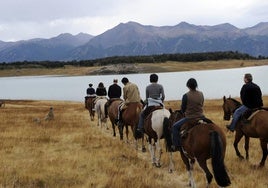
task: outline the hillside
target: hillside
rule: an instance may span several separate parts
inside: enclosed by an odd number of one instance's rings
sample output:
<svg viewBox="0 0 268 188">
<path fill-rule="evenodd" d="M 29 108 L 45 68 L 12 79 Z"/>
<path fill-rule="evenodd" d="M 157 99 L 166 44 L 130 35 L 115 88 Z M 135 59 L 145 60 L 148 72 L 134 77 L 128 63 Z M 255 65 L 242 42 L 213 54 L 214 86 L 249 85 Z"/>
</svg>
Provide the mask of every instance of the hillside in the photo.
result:
<svg viewBox="0 0 268 188">
<path fill-rule="evenodd" d="M 76 66 L 65 66 L 58 68 L 50 68 L 34 66 L 31 65 L 23 67 L 10 66 L 9 68 L 5 69 L 0 69 L 0 77 L 15 76 L 27 76 L 50 75 L 77 76 L 92 75 L 118 74 L 135 73 L 146 73 L 169 72 L 188 71 L 197 70 L 222 69 L 244 67 L 257 66 L 268 65 L 268 60 L 221 60 L 219 61 L 213 61 L 191 62 L 175 62 L 171 61 L 160 63 L 141 63 L 114 65 L 99 66 L 97 65 L 88 67 Z"/>
<path fill-rule="evenodd" d="M 81 33 L 75 36 L 67 33 L 48 39 L 35 39 L 23 41 L 11 42 L 0 41 L 0 62 L 33 61 L 67 61 L 95 59 L 116 56 L 127 56 L 146 55 L 161 54 L 184 53 L 196 53 L 222 51 L 236 51 L 258 57 L 268 57 L 268 23 L 264 22 L 248 28 L 241 29 L 227 23 L 210 26 L 204 25 L 195 25 L 183 22 L 173 26 L 161 26 L 143 25 L 132 21 L 125 23 L 121 23 L 114 27 L 97 36 Z"/>
</svg>

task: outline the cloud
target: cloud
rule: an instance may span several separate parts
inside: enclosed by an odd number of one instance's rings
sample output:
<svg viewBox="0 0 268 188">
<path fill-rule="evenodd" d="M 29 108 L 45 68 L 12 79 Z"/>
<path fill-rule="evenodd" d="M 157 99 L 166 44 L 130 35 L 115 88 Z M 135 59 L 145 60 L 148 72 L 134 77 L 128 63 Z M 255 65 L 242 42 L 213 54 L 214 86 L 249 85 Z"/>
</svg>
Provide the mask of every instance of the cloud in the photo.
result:
<svg viewBox="0 0 268 188">
<path fill-rule="evenodd" d="M 265 0 L 206 0 L 199 1 L 195 0 L 136 0 L 96 0 L 98 1 L 82 0 L 71 1 L 63 0 L 0 0 L 0 40 L 12 40 L 27 39 L 39 37 L 46 38 L 52 37 L 61 33 L 67 33 L 76 34 L 80 32 L 84 32 L 94 35 L 100 34 L 120 23 L 124 23 L 130 21 L 134 21 L 146 25 L 153 25 L 157 26 L 170 25 L 175 25 L 183 21 L 198 25 L 215 25 L 228 22 L 240 28 L 252 26 L 260 22 L 268 20 L 268 2 Z"/>
</svg>

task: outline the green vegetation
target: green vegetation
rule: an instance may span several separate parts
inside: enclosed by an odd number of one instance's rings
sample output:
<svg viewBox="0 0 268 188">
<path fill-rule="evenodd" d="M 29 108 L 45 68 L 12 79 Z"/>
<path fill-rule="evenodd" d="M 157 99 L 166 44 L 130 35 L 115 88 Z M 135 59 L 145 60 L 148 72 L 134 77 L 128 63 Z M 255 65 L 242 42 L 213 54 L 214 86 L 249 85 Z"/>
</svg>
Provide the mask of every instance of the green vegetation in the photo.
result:
<svg viewBox="0 0 268 188">
<path fill-rule="evenodd" d="M 33 61 L 28 61 L 8 63 L 0 63 L 0 70 L 12 69 L 17 68 L 15 69 L 28 68 L 62 68 L 69 65 L 80 67 L 104 66 L 113 64 L 122 64 L 145 63 L 160 63 L 169 61 L 184 62 L 198 62 L 207 61 L 230 60 L 255 60 L 256 58 L 247 54 L 231 51 L 226 52 L 211 52 L 197 53 L 175 54 L 164 54 L 158 55 L 136 56 L 117 56 L 91 60 L 71 61 Z M 264 57 L 260 57 L 257 59 L 265 59 Z"/>
</svg>

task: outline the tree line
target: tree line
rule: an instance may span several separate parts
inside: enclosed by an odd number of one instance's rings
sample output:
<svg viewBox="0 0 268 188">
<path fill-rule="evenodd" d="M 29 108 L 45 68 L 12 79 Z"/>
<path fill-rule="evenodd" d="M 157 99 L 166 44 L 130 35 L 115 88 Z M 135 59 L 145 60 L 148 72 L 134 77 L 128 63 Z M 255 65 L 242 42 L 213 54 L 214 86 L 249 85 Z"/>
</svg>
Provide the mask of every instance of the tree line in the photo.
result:
<svg viewBox="0 0 268 188">
<path fill-rule="evenodd" d="M 151 55 L 133 56 L 116 56 L 97 59 L 89 60 L 83 60 L 61 61 L 27 61 L 7 63 L 0 63 L 0 70 L 17 68 L 15 69 L 26 68 L 60 68 L 69 65 L 81 67 L 100 66 L 119 64 L 147 63 L 158 63 L 170 61 L 185 62 L 197 62 L 206 61 L 229 60 L 245 60 L 262 59 L 266 59 L 266 57 L 259 56 L 258 58 L 251 56 L 248 54 L 230 51 L 224 52 L 215 52 L 193 53 L 188 53 L 180 54 L 182 53 L 170 54 Z"/>
</svg>

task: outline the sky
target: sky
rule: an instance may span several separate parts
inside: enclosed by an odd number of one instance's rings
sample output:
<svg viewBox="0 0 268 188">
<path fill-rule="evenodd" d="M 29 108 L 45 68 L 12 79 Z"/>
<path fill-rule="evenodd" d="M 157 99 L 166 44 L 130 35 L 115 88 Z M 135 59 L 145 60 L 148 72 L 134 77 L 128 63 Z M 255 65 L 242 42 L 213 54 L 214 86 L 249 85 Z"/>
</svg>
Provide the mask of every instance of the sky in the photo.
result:
<svg viewBox="0 0 268 188">
<path fill-rule="evenodd" d="M 268 0 L 0 0 L 0 41 L 11 41 L 26 40 L 36 38 L 49 38 L 57 36 L 62 33 L 69 33 L 75 35 L 81 32 L 90 34 L 96 36 L 116 26 L 121 23 L 126 23 L 130 21 L 138 22 L 143 25 L 164 26 L 173 26 L 183 22 L 198 25 L 206 25 L 210 26 L 225 23 L 229 23 L 241 29 L 253 26 L 261 22 L 268 22 Z"/>
</svg>

